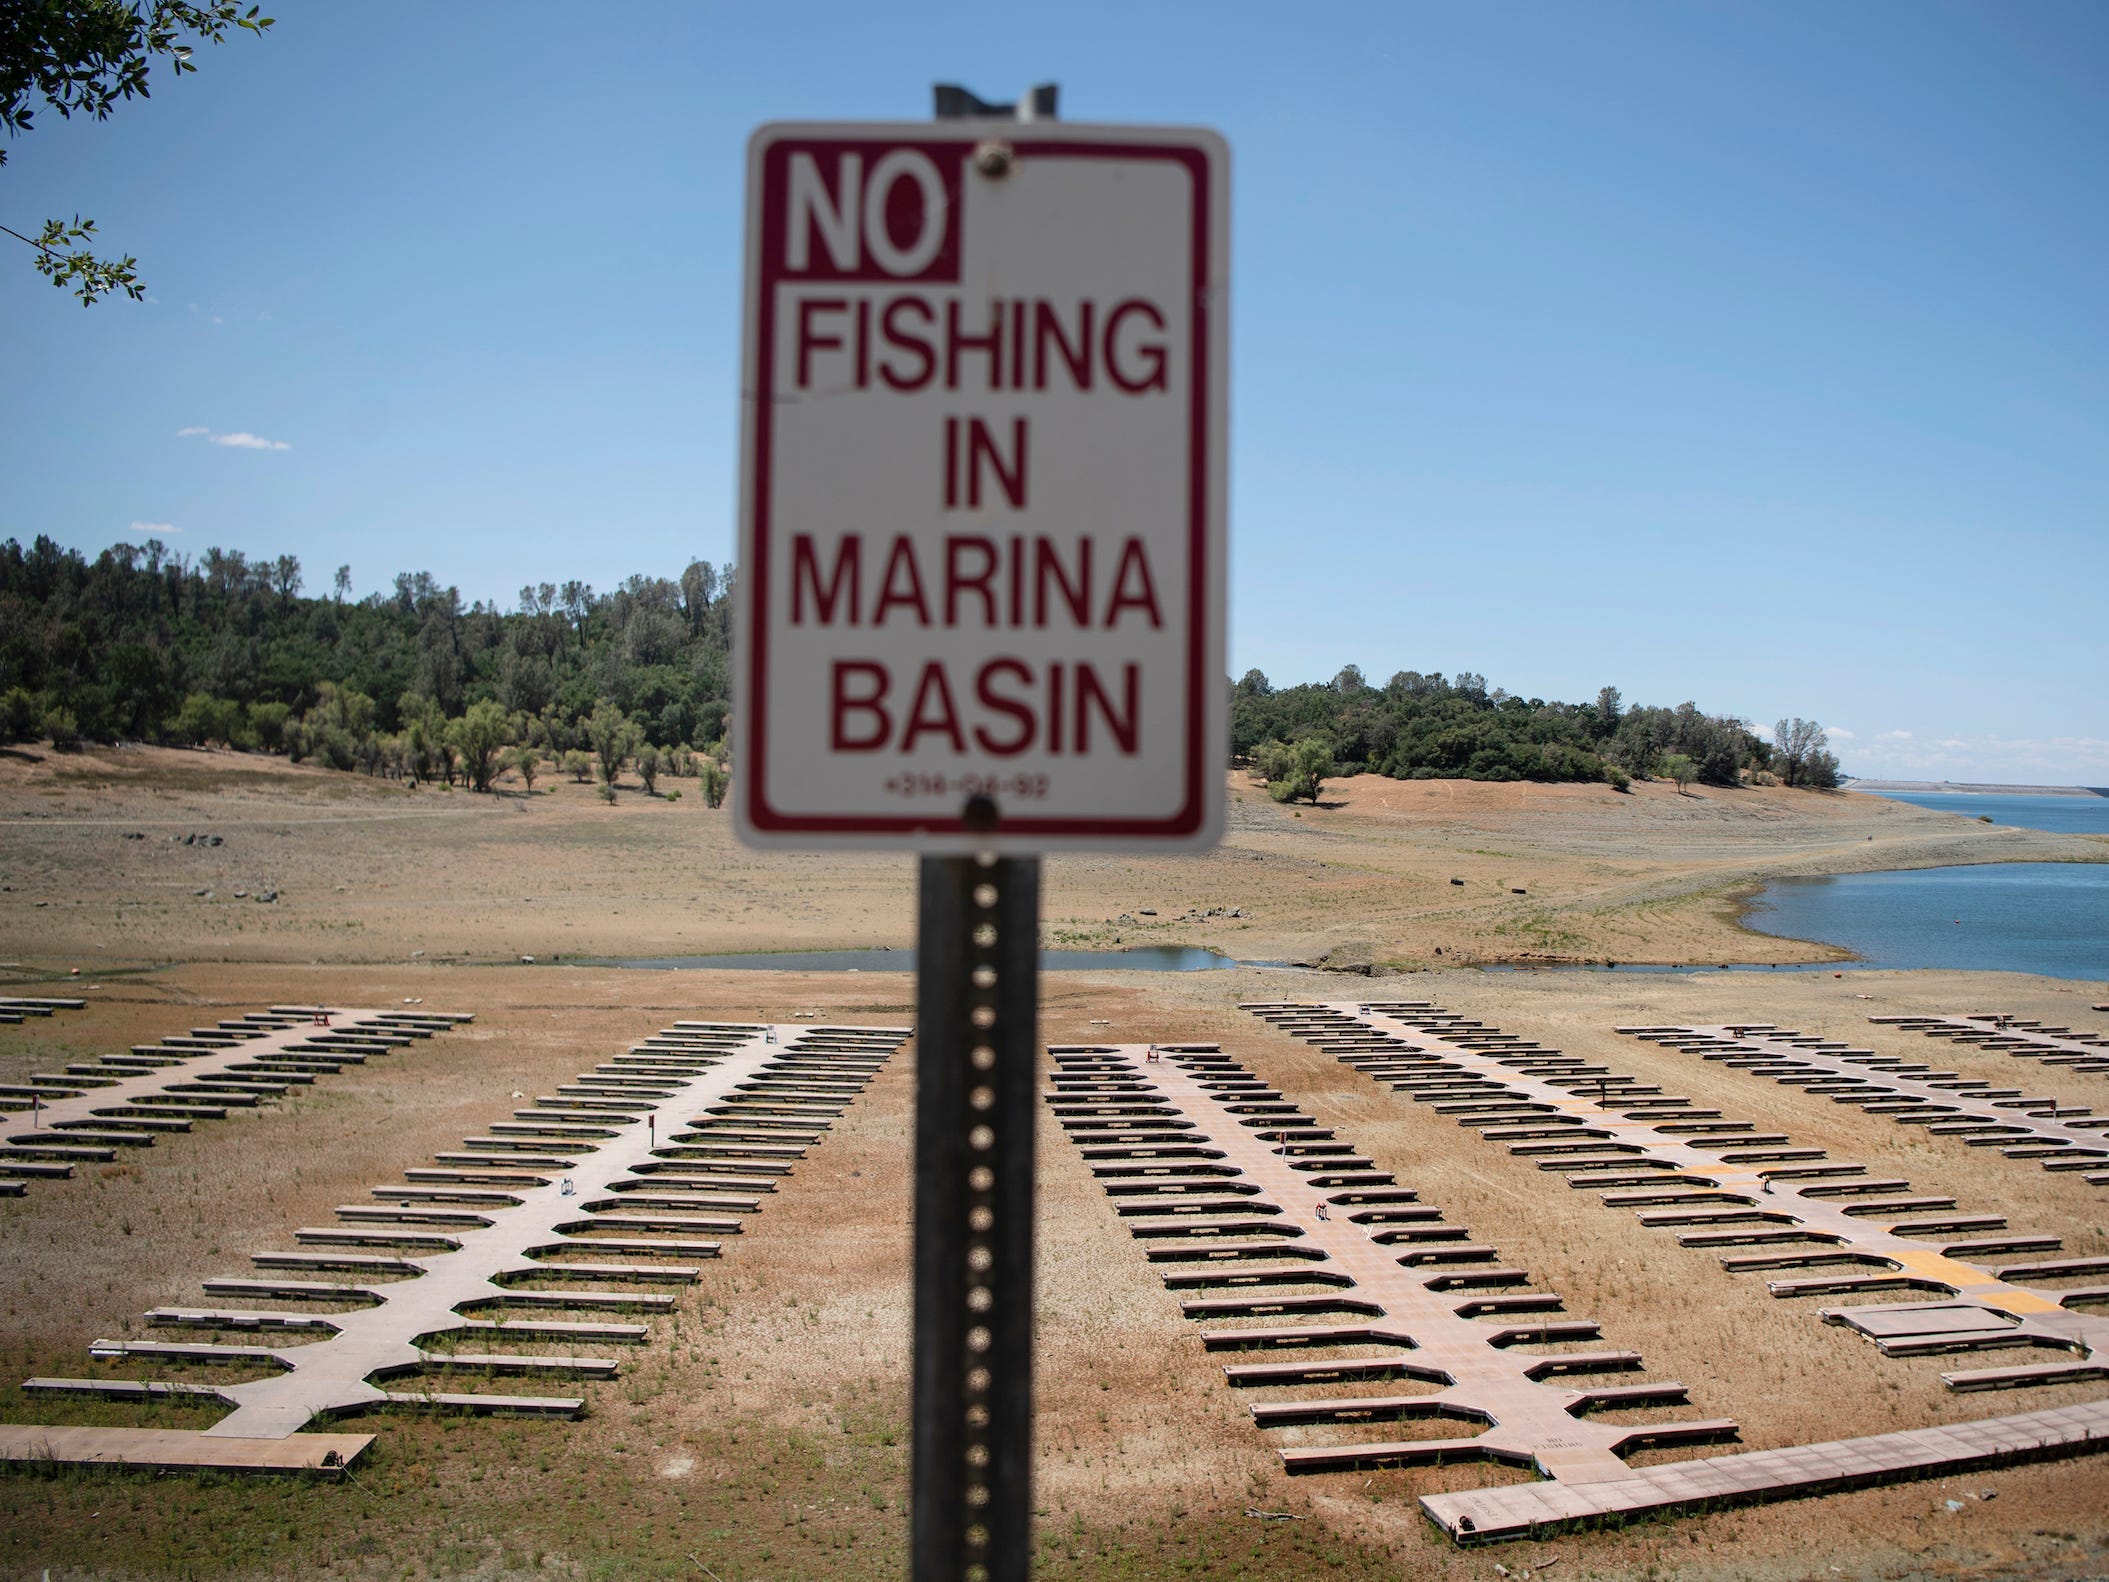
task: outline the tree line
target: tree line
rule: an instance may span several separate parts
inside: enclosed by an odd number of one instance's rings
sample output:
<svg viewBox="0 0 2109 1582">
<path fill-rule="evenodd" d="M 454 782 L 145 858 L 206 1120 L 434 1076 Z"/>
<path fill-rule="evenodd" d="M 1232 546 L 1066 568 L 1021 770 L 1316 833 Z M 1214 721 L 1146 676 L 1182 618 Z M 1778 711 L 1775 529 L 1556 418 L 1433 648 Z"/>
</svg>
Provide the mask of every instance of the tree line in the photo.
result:
<svg viewBox="0 0 2109 1582">
<path fill-rule="evenodd" d="M 722 797 L 730 754 L 733 570 L 694 560 L 677 579 L 634 575 L 604 594 L 579 581 L 523 586 L 514 610 L 472 602 L 420 571 L 356 598 L 349 566 L 337 568 L 328 593 L 309 595 L 297 557 L 256 558 L 214 548 L 193 559 L 158 541 L 113 546 L 91 560 L 40 535 L 27 550 L 12 538 L 0 547 L 0 740 L 139 740 L 263 750 L 379 776 L 487 787 L 505 768 L 597 778 L 610 796 L 617 772 L 697 776 L 713 802 Z M 1622 790 L 1634 777 L 1835 787 L 1839 769 L 1817 724 L 1783 719 L 1768 742 L 1744 720 L 1678 707 L 1627 707 L 1611 686 L 1581 705 L 1517 697 L 1475 675 L 1400 671 L 1379 688 L 1349 665 L 1328 683 L 1278 688 L 1255 669 L 1231 687 L 1230 750 L 1284 799 L 1313 796 L 1325 776 L 1368 772 L 1403 778 L 1606 782 Z"/>
<path fill-rule="evenodd" d="M 1749 782 L 1832 789 L 1839 783 L 1839 768 L 1818 725 L 1798 718 L 1779 722 L 1769 743 L 1744 719 L 1703 713 L 1691 701 L 1672 707 L 1627 707 L 1615 687 L 1604 687 L 1593 702 L 1576 704 L 1515 696 L 1469 671 L 1454 676 L 1401 670 L 1379 688 L 1350 664 L 1328 683 L 1276 688 L 1261 671 L 1250 671 L 1232 687 L 1231 736 L 1233 760 L 1249 764 L 1279 800 L 1314 799 L 1325 776 L 1375 773 L 1398 779 L 1455 778 L 1497 781 L 1604 782 L 1624 791 L 1634 778 L 1655 777 L 1724 786 Z"/>
<path fill-rule="evenodd" d="M 469 602 L 425 573 L 400 573 L 389 587 L 354 599 L 350 567 L 338 567 L 328 595 L 306 596 L 298 558 L 255 559 L 213 548 L 194 560 L 158 541 L 112 547 L 91 560 L 40 535 L 26 551 L 15 539 L 0 545 L 0 739 L 152 741 L 269 751 L 379 776 L 486 787 L 508 766 L 530 779 L 545 765 L 611 787 L 626 765 L 652 786 L 660 774 L 694 774 L 721 798 L 730 702 L 731 573 L 696 560 L 676 579 L 633 576 L 606 594 L 578 581 L 523 587 L 515 610 Z"/>
</svg>

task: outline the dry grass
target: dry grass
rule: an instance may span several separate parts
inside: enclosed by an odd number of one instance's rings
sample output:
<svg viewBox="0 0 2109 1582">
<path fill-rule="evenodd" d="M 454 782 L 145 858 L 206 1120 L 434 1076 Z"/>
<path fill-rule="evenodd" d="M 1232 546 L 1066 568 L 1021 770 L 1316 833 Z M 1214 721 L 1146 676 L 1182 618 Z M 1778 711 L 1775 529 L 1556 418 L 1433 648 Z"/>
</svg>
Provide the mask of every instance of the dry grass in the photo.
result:
<svg viewBox="0 0 2109 1582">
<path fill-rule="evenodd" d="M 0 1079 L 275 1000 L 474 1009 L 475 1025 L 321 1081 L 308 1091 L 0 1204 L 0 1378 L 84 1371 L 83 1347 L 226 1272 L 513 1107 L 678 1016 L 906 1022 L 906 976 L 672 973 L 462 964 L 441 953 L 604 952 L 907 941 L 907 863 L 763 858 L 735 851 L 695 799 L 604 808 L 567 788 L 532 805 L 398 790 L 245 761 L 231 786 L 201 755 L 213 775 L 7 763 L 0 955 L 46 969 L 89 961 L 90 1010 L 0 1031 Z M 0 1477 L 0 1576 L 698 1576 L 691 1553 L 725 1581 L 899 1576 L 905 1523 L 911 1053 L 896 1060 L 610 1384 L 583 1385 L 591 1415 L 578 1424 L 385 1417 L 373 1465 L 344 1487 L 78 1475 Z M 2024 1409 L 2062 1396 L 1953 1397 L 1938 1387 L 1938 1360 L 1900 1362 L 1616 1212 L 1235 1009 L 1240 997 L 1422 997 L 1629 1070 L 2092 1252 L 2109 1245 L 2101 1191 L 1609 1032 L 1622 1021 L 1765 1019 L 2109 1105 L 2109 1079 L 2070 1076 L 1865 1024 L 1867 1014 L 1990 1006 L 2072 1023 L 2103 987 L 1955 974 L 1564 976 L 1463 972 L 1366 979 L 1268 972 L 1049 978 L 1043 1032 L 1049 1041 L 1217 1039 L 1587 1316 L 1759 1446 Z M 2064 1463 L 1463 1554 L 1431 1538 L 1413 1496 L 1507 1476 L 1483 1467 L 1287 1479 L 1233 1392 L 1065 1139 L 1043 1128 L 1038 1485 L 1041 1573 L 1051 1577 L 1482 1577 L 1559 1558 L 1552 1582 L 1587 1576 L 2066 1576 L 2109 1570 L 2109 1462 Z M 1367 938 L 1409 956 L 1433 931 L 1498 927 L 1509 878 L 1574 914 L 1636 918 L 1667 955 L 1711 935 L 1712 902 L 1630 901 L 1773 864 L 1844 862 L 1877 820 L 1891 861 L 1950 839 L 1938 816 L 1868 808 L 1863 798 L 1737 804 L 1766 814 L 1672 847 L 1660 821 L 1618 840 L 1611 821 L 1709 817 L 1654 796 L 1597 805 L 1591 788 L 1475 787 L 1448 797 L 1449 821 L 1360 803 L 1294 817 L 1247 799 L 1223 854 L 1184 864 L 1053 864 L 1049 921 L 1098 926 L 1148 904 L 1162 916 L 1116 927 L 1125 940 L 1212 942 L 1257 957 Z M 278 908 L 191 898 L 219 863 L 281 883 Z M 50 1420 L 56 1408 L 0 1389 L 0 1417 Z M 1236 906 L 1255 918 L 1178 923 L 1181 909 Z M 135 975 L 105 970 L 113 955 L 185 963 Z M 170 846 L 168 831 L 221 831 L 223 848 Z M 1970 828 L 1957 837 L 1971 855 L 2007 854 Z M 1453 901 L 1452 871 L 1490 893 Z"/>
</svg>

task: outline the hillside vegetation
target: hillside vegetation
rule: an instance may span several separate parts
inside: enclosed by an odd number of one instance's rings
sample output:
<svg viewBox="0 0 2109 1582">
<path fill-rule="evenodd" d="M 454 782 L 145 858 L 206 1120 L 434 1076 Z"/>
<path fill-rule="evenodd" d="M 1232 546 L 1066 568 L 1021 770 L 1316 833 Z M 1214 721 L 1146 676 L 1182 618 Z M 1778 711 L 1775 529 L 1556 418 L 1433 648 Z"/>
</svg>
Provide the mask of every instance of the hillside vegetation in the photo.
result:
<svg viewBox="0 0 2109 1582">
<path fill-rule="evenodd" d="M 1593 704 L 1570 704 L 1515 696 L 1468 672 L 1447 680 L 1440 674 L 1401 670 L 1380 688 L 1367 682 L 1359 668 L 1348 665 L 1330 683 L 1277 689 L 1258 671 L 1249 671 L 1233 688 L 1231 731 L 1234 756 L 1248 758 L 1280 798 L 1315 797 L 1323 775 L 1371 772 L 1398 779 L 1606 781 L 1622 790 L 1634 778 L 1655 777 L 1725 786 L 1768 776 L 1789 785 L 1835 788 L 1839 772 L 1818 727 L 1802 720 L 1782 721 L 1768 742 L 1745 720 L 1703 713 L 1695 704 L 1626 708 L 1616 687 L 1602 688 Z"/>
<path fill-rule="evenodd" d="M 15 539 L 0 545 L 0 738 L 226 744 L 408 779 L 458 778 L 480 790 L 508 763 L 531 775 L 543 758 L 584 778 L 593 762 L 607 785 L 624 764 L 679 773 L 720 764 L 729 756 L 733 571 L 696 560 L 675 579 L 634 575 L 606 594 L 577 581 L 523 587 L 514 611 L 464 599 L 425 573 L 400 573 L 388 589 L 352 599 L 349 567 L 338 570 L 328 596 L 308 596 L 297 558 L 255 559 L 213 548 L 194 560 L 158 542 L 115 546 L 91 560 L 40 535 L 26 551 Z M 1703 712 L 1695 705 L 1625 708 L 1615 687 L 1580 705 L 1513 696 L 1475 674 L 1398 673 L 1379 688 L 1350 665 L 1328 683 L 1279 688 L 1253 670 L 1232 688 L 1231 747 L 1283 799 L 1315 797 L 1325 776 L 1373 772 L 1394 778 L 1627 782 L 1651 776 L 1720 785 L 1771 775 L 1787 785 L 1835 786 L 1838 769 L 1814 724 L 1783 720 L 1768 742 L 1747 721 Z"/>
</svg>

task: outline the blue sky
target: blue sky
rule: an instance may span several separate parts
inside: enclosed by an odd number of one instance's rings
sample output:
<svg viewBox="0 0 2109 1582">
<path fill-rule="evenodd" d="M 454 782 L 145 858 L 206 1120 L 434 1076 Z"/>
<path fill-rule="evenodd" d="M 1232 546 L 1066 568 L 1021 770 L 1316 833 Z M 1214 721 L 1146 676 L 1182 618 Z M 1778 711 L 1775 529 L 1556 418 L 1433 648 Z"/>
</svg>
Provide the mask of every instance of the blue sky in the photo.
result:
<svg viewBox="0 0 2109 1582">
<path fill-rule="evenodd" d="M 924 117 L 934 79 L 1007 98 L 1032 81 L 1060 81 L 1066 119 L 1208 123 L 1234 150 L 1233 666 L 1288 681 L 1406 669 L 1473 670 L 1520 694 L 1578 700 L 1614 683 L 1632 700 L 1821 719 L 1855 773 L 2109 783 L 2109 183 L 2109 8 L 2095 3 L 1152 5 L 1069 6 L 281 4 L 268 37 L 237 39 L 102 124 L 43 116 L 0 169 L 0 221 L 21 230 L 79 210 L 138 260 L 153 301 L 82 307 L 0 253 L 0 537 L 46 535 L 89 552 L 155 530 L 179 548 L 298 554 L 315 592 L 346 562 L 361 594 L 417 568 L 509 607 L 522 583 L 662 574 L 732 556 L 742 144 L 764 119 Z"/>
</svg>

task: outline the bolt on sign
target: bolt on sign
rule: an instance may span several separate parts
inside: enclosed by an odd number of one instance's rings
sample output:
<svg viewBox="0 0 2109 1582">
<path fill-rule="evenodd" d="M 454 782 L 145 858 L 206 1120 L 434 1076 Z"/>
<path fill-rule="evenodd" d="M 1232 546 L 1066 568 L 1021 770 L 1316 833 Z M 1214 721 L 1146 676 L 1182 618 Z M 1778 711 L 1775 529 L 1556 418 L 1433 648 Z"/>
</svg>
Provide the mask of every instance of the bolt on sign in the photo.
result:
<svg viewBox="0 0 2109 1582">
<path fill-rule="evenodd" d="M 1228 149 L 1213 132 L 1151 128 L 974 123 L 766 125 L 749 143 L 738 646 L 739 831 L 758 845 L 898 847 L 930 852 L 1209 847 L 1221 832 L 1224 740 Z"/>
</svg>

